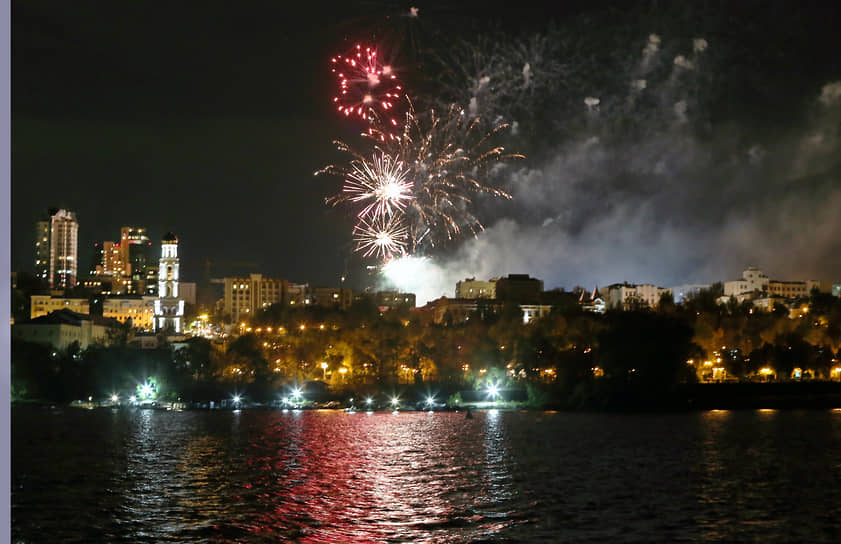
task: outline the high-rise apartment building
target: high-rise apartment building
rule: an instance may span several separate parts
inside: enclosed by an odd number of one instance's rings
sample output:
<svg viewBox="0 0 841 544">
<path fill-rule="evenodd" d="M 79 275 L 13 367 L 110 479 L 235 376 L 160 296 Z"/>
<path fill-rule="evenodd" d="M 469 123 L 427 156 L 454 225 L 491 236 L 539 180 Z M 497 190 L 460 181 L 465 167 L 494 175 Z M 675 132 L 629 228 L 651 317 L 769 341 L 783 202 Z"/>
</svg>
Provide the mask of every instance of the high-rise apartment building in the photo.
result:
<svg viewBox="0 0 841 544">
<path fill-rule="evenodd" d="M 50 221 L 38 221 L 36 225 L 35 240 L 36 238 L 35 251 L 35 274 L 38 279 L 49 282 L 50 264 Z"/>
<path fill-rule="evenodd" d="M 151 254 L 151 244 L 145 228 L 123 226 L 121 230 L 120 248 L 122 261 L 126 266 L 126 273 L 130 278 L 131 284 L 129 292 L 134 293 L 145 293 L 148 269 L 152 265 Z"/>
<path fill-rule="evenodd" d="M 39 278 L 47 280 L 51 288 L 66 288 L 75 286 L 78 276 L 78 222 L 74 212 L 62 209 L 50 209 L 48 221 L 40 221 L 36 223 L 36 251 L 35 266 L 36 274 Z"/>
</svg>

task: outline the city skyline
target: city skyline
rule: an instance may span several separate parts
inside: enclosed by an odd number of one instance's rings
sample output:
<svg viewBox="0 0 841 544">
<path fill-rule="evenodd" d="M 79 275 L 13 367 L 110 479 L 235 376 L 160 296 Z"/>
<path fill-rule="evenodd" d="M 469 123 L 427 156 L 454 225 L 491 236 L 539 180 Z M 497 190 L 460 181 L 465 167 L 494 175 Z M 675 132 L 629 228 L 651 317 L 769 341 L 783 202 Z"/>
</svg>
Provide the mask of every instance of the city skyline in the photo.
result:
<svg viewBox="0 0 841 544">
<path fill-rule="evenodd" d="M 94 243 L 95 253 L 90 262 L 79 264 L 81 272 L 74 277 L 75 283 L 97 293 L 118 297 L 148 295 L 156 296 L 158 292 L 158 272 L 150 253 L 154 248 L 145 228 L 122 226 L 118 243 L 107 241 Z M 602 284 L 604 290 L 624 286 L 633 290 L 649 289 L 650 293 L 641 297 L 649 306 L 654 306 L 662 293 L 668 291 L 679 302 L 683 297 L 716 283 L 722 284 L 724 297 L 737 297 L 741 303 L 745 295 L 758 292 L 768 293 L 767 305 L 773 303 L 772 297 L 807 297 L 813 287 L 817 287 L 822 292 L 835 294 L 841 287 L 838 277 L 772 279 L 760 269 L 749 264 L 742 272 L 743 279 L 716 278 L 704 283 L 684 283 L 662 287 L 645 278 L 630 282 L 625 278 L 618 278 Z M 418 293 L 400 288 L 399 282 L 393 289 L 408 294 L 422 306 L 442 298 L 484 298 L 495 291 L 494 284 L 505 277 L 529 277 L 528 273 L 509 273 L 477 280 L 475 273 L 439 291 L 432 291 L 424 287 Z M 237 311 L 231 311 L 231 281 L 246 278 L 262 277 L 264 273 L 254 262 L 238 263 L 222 263 L 237 265 L 235 273 L 229 271 L 212 278 L 207 275 L 213 262 L 205 261 L 204 278 L 197 274 L 191 279 L 206 289 L 206 306 L 213 290 L 209 282 L 225 282 L 223 299 L 227 313 L 234 315 L 233 321 L 239 321 Z M 271 287 L 286 298 L 287 288 L 318 290 L 327 289 L 332 297 L 333 290 L 352 292 L 341 280 L 336 285 L 314 284 L 309 279 L 268 277 L 263 281 L 280 282 L 282 287 Z M 38 241 L 35 245 L 35 278 L 41 278 L 40 269 L 45 246 L 49 255 L 52 237 L 48 232 L 46 245 Z M 588 286 L 584 284 L 570 285 L 549 285 L 546 291 L 587 292 Z M 375 281 L 373 285 L 357 288 L 356 292 L 390 292 L 392 288 Z M 67 210 L 50 209 L 49 213 L 61 220 L 71 217 L 78 228 L 74 212 Z M 159 240 L 160 248 L 177 238 L 170 230 Z M 474 286 L 478 291 L 476 297 L 460 295 L 463 288 L 472 291 Z M 35 229 L 39 234 L 50 222 L 38 221 Z M 303 303 L 303 290 L 294 297 Z M 593 292 L 599 291 L 599 282 L 593 282 Z M 70 258 L 75 263 L 81 262 L 76 254 Z M 419 263 L 407 261 L 407 266 L 415 266 Z M 277 296 L 271 296 L 271 301 L 281 301 Z M 537 281 L 543 285 L 543 279 L 532 278 Z M 251 303 L 251 311 L 258 307 Z M 343 307 L 351 303 L 348 298 Z M 411 271 L 402 273 L 411 276 Z"/>
<path fill-rule="evenodd" d="M 526 271 L 557 287 L 626 281 L 672 285 L 733 277 L 749 263 L 777 272 L 777 276 L 828 279 L 840 268 L 835 207 L 839 194 L 837 155 L 837 82 L 841 80 L 836 33 L 830 32 L 838 11 L 773 3 L 760 13 L 733 5 L 726 20 L 712 7 L 663 8 L 642 1 L 627 9 L 612 2 L 574 3 L 546 15 L 562 28 L 588 18 L 605 28 L 591 39 L 574 31 L 568 34 L 572 49 L 553 66 L 528 65 L 535 78 L 550 67 L 563 76 L 551 90 L 561 104 L 528 99 L 554 117 L 553 122 L 530 126 L 528 112 L 514 111 L 520 132 L 510 144 L 527 158 L 507 179 L 510 202 L 479 202 L 486 231 L 429 253 L 448 285 L 468 275 L 489 277 Z M 163 17 L 154 5 L 134 13 L 118 6 L 65 8 L 32 3 L 14 6 L 12 270 L 30 269 L 32 224 L 48 206 L 61 205 L 79 214 L 81 252 L 126 224 L 146 225 L 153 241 L 170 230 L 180 234 L 184 274 L 197 280 L 205 262 L 254 262 L 260 273 L 331 286 L 345 276 L 356 289 L 367 281 L 362 257 L 353 251 L 352 214 L 326 206 L 323 200 L 340 189 L 340 180 L 311 175 L 337 156 L 330 140 L 352 137 L 359 128 L 338 117 L 328 104 L 333 89 L 328 59 L 361 39 L 376 40 L 405 58 L 422 57 L 440 35 L 480 44 L 483 31 L 498 31 L 538 48 L 553 36 L 536 8 L 503 13 L 496 4 L 424 5 L 413 18 L 405 8 L 384 3 L 360 8 L 339 4 L 319 11 L 318 29 L 296 24 L 300 17 L 316 17 L 314 6 L 297 13 L 266 7 L 240 15 L 244 28 L 220 20 L 221 6 L 208 5 L 202 13 L 176 8 Z M 441 85 L 433 69 L 405 62 L 413 94 Z M 648 109 L 629 113 L 620 111 L 633 96 L 616 89 L 627 78 L 635 91 L 650 91 Z M 481 89 L 447 90 L 442 95 L 482 105 Z M 622 57 L 599 77 L 581 75 L 612 56 Z M 641 128 L 638 141 L 623 139 L 621 117 Z M 623 16 L 621 31 L 609 37 L 611 15 Z M 156 40 L 142 40 L 148 27 L 156 29 Z M 659 69 L 644 74 L 659 53 Z M 197 40 L 192 48 L 183 45 L 185 36 Z M 95 8 L 99 19 L 86 19 Z"/>
</svg>

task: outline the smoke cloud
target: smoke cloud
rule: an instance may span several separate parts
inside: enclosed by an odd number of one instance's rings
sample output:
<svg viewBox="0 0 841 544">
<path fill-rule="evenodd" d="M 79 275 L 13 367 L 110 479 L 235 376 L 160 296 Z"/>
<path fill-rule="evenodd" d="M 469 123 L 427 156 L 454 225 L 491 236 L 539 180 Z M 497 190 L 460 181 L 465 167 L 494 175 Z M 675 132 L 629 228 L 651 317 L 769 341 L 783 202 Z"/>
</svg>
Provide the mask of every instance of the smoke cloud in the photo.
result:
<svg viewBox="0 0 841 544">
<path fill-rule="evenodd" d="M 716 48 L 704 38 L 693 39 L 689 56 L 676 55 L 670 70 L 656 62 L 668 44 L 652 33 L 637 60 L 618 76 L 620 92 L 577 100 L 578 114 L 587 119 L 574 134 L 549 140 L 539 162 L 527 161 L 527 167 L 506 165 L 498 174 L 513 198 L 501 212 L 485 220 L 486 230 L 447 256 L 436 256 L 419 263 L 400 288 L 416 292 L 420 304 L 442 295 L 453 296 L 456 282 L 469 277 L 485 279 L 523 272 L 544 280 L 546 288 L 603 285 L 625 281 L 669 286 L 735 279 L 746 265 L 760 266 L 774 279 L 841 281 L 841 81 L 828 82 L 814 91 L 801 121 L 784 131 L 758 135 L 734 122 L 711 123 L 703 105 L 704 77 L 710 69 L 700 58 Z M 563 121 L 573 125 L 575 113 Z"/>
</svg>

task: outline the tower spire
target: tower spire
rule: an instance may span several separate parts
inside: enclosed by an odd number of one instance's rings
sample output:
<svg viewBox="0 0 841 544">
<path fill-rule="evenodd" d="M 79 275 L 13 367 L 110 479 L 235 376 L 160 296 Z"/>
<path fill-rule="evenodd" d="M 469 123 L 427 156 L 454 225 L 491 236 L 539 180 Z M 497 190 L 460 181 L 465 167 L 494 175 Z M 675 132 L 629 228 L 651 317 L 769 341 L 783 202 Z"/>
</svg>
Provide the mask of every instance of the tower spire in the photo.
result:
<svg viewBox="0 0 841 544">
<path fill-rule="evenodd" d="M 158 283 L 158 298 L 155 302 L 155 332 L 170 331 L 179 334 L 183 332 L 184 301 L 180 298 L 179 287 L 179 272 L 178 239 L 172 232 L 168 232 L 161 240 L 161 257 L 159 262 Z"/>
</svg>

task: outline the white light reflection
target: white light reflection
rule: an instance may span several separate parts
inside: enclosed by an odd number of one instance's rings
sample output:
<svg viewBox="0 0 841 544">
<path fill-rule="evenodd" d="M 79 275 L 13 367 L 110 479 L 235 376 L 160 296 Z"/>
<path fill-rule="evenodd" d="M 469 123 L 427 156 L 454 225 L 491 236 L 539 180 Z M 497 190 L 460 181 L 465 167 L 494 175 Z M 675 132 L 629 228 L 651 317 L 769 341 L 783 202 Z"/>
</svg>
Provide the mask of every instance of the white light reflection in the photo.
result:
<svg viewBox="0 0 841 544">
<path fill-rule="evenodd" d="M 506 449 L 503 417 L 498 409 L 492 409 L 486 412 L 485 423 L 485 439 L 484 443 L 486 458 L 483 468 L 482 481 L 483 495 L 487 506 L 492 510 L 495 505 L 510 500 L 514 495 L 512 488 L 512 478 L 508 461 L 508 453 Z"/>
</svg>

